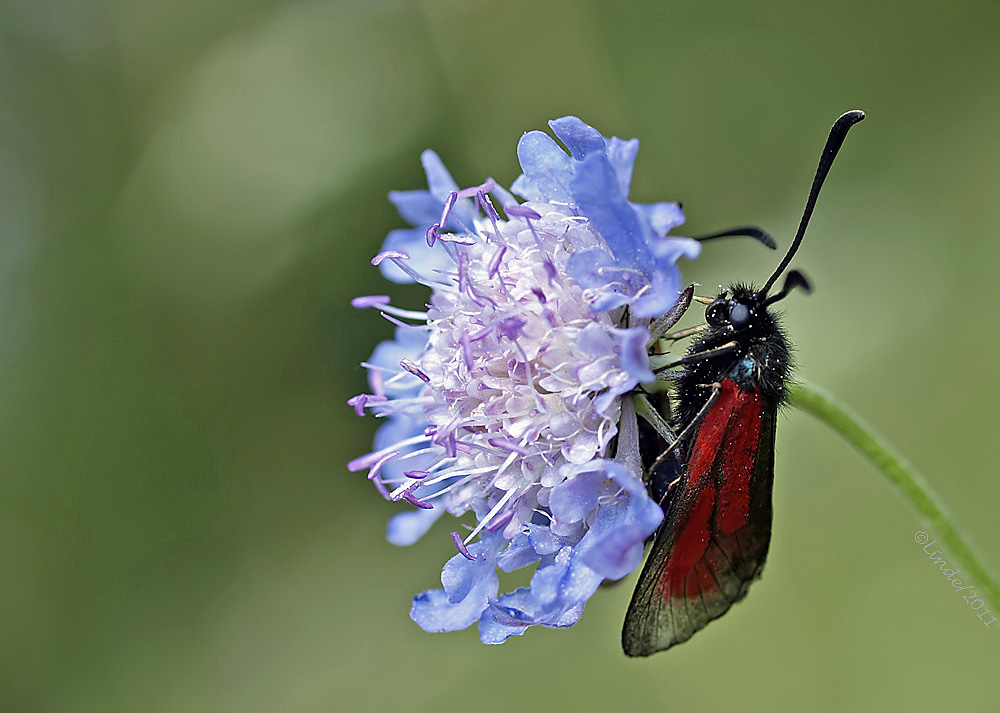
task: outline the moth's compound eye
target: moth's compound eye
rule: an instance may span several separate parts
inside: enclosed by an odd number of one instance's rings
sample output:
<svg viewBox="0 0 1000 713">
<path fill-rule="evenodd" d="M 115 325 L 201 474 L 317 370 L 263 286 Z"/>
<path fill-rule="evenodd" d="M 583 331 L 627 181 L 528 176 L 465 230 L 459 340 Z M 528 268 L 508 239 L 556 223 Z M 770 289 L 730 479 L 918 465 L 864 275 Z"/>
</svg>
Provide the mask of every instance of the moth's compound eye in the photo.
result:
<svg viewBox="0 0 1000 713">
<path fill-rule="evenodd" d="M 730 322 L 734 328 L 739 329 L 746 326 L 750 320 L 751 312 L 750 308 L 746 305 L 735 301 L 730 307 L 728 317 Z"/>
<path fill-rule="evenodd" d="M 729 319 L 730 305 L 729 300 L 720 298 L 710 303 L 706 309 L 705 316 L 707 323 L 714 327 L 720 327 L 726 325 Z"/>
</svg>

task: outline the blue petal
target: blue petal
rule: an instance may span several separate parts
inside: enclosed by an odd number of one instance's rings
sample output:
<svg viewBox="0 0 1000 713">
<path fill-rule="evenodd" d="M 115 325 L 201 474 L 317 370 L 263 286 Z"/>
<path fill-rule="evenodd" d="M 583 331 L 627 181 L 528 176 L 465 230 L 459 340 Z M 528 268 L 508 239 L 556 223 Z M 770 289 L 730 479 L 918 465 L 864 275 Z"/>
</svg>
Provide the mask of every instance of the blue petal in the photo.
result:
<svg viewBox="0 0 1000 713">
<path fill-rule="evenodd" d="M 605 140 L 601 133 L 575 116 L 566 116 L 548 122 L 554 133 L 569 150 L 574 159 L 580 160 L 592 153 L 607 154 L 607 148 Z"/>
<path fill-rule="evenodd" d="M 598 292 L 598 297 L 591 304 L 591 309 L 596 312 L 602 312 L 628 303 L 628 298 L 617 284 L 609 284 L 609 272 L 601 269 L 612 267 L 616 264 L 614 257 L 601 248 L 591 248 L 585 250 L 574 252 L 567 263 L 567 272 L 579 284 L 584 288 Z"/>
<path fill-rule="evenodd" d="M 661 265 L 657 270 L 652 271 L 649 277 L 651 287 L 633 303 L 632 308 L 636 317 L 645 318 L 657 316 L 668 310 L 676 303 L 681 286 L 680 271 L 674 264 Z"/>
<path fill-rule="evenodd" d="M 502 537 L 488 534 L 484 539 L 470 545 L 468 550 L 477 560 L 471 561 L 458 553 L 447 562 L 442 573 L 443 590 L 428 590 L 414 597 L 411 609 L 410 616 L 420 627 L 429 632 L 455 631 L 466 628 L 479 619 L 491 600 L 495 598 L 498 588 L 498 580 L 494 564 L 497 551 L 503 543 Z"/>
<path fill-rule="evenodd" d="M 564 547 L 553 557 L 544 562 L 544 566 L 540 566 L 532 576 L 530 589 L 531 597 L 540 608 L 544 608 L 558 601 L 561 592 L 562 580 L 569 570 L 570 559 L 573 552 L 572 547 Z"/>
<path fill-rule="evenodd" d="M 570 547 L 565 547 L 556 556 L 545 558 L 532 578 L 531 587 L 502 595 L 485 610 L 479 624 L 480 636 L 483 643 L 501 643 L 510 636 L 521 634 L 528 626 L 539 625 L 558 628 L 570 626 L 578 621 L 584 610 L 585 601 L 595 592 L 601 581 L 601 576 L 583 564 Z"/>
<path fill-rule="evenodd" d="M 655 377 L 650 369 L 647 351 L 647 345 L 650 335 L 646 328 L 634 327 L 629 329 L 615 330 L 620 339 L 620 352 L 622 368 L 639 383 L 653 381 Z M 634 388 L 634 384 L 628 388 Z"/>
<path fill-rule="evenodd" d="M 511 572 L 534 563 L 540 559 L 540 555 L 532 545 L 527 534 L 523 533 L 515 536 L 507 547 L 497 555 L 496 561 L 497 565 L 502 571 Z"/>
<path fill-rule="evenodd" d="M 407 191 L 390 191 L 389 196 L 390 201 L 394 204 L 401 217 L 413 225 L 419 227 L 428 227 L 438 221 L 442 211 L 443 203 L 426 190 L 409 190 Z"/>
<path fill-rule="evenodd" d="M 701 243 L 691 238 L 677 237 L 668 237 L 652 241 L 650 247 L 651 253 L 656 261 L 661 265 L 665 264 L 674 265 L 679 258 L 696 259 L 701 253 Z"/>
<path fill-rule="evenodd" d="M 398 546 L 410 546 L 422 537 L 430 528 L 433 524 L 446 510 L 443 506 L 436 505 L 431 509 L 425 509 L 421 508 L 397 514 L 391 517 L 387 525 L 387 540 L 391 543 Z"/>
<path fill-rule="evenodd" d="M 587 354 L 597 359 L 607 356 L 612 353 L 615 345 L 614 338 L 602 325 L 595 322 L 589 322 L 578 334 L 576 340 L 576 346 Z"/>
<path fill-rule="evenodd" d="M 627 195 L 630 189 L 630 183 L 635 159 L 639 146 L 639 141 L 635 139 L 625 141 L 617 137 L 613 137 L 608 140 L 608 157 L 618 177 L 623 192 Z"/>
<path fill-rule="evenodd" d="M 374 439 L 374 449 L 377 451 L 385 449 L 403 440 L 417 435 L 423 432 L 425 424 L 401 415 L 395 415 L 387 419 L 384 419 L 384 423 L 377 430 Z"/>
<path fill-rule="evenodd" d="M 662 202 L 654 204 L 633 204 L 645 217 L 656 236 L 661 238 L 665 237 L 670 230 L 684 223 L 685 217 L 681 208 L 676 202 Z"/>
<path fill-rule="evenodd" d="M 568 187 L 574 172 L 573 161 L 548 134 L 540 131 L 532 131 L 523 135 L 518 143 L 517 154 L 523 173 L 514 183 L 512 190 L 528 200 L 546 200 L 564 202 L 570 202 L 572 198 Z"/>
<path fill-rule="evenodd" d="M 628 267 L 642 269 L 650 265 L 646 244 L 644 225 L 635 209 L 623 193 L 614 169 L 606 156 L 592 153 L 581 161 L 571 185 L 575 201 L 581 211 L 604 237 L 618 262 Z M 619 275 L 612 275 L 608 279 L 620 279 Z"/>
<path fill-rule="evenodd" d="M 630 495 L 621 502 L 603 506 L 599 511 L 588 532 L 578 545 L 579 555 L 583 563 L 606 579 L 617 580 L 631 573 L 641 561 L 646 539 L 655 532 L 663 517 L 662 510 L 645 493 Z"/>
<path fill-rule="evenodd" d="M 491 603 L 483 613 L 479 623 L 480 639 L 483 644 L 499 644 L 503 643 L 512 636 L 523 635 L 527 628 L 538 623 L 524 611 L 526 594 L 530 596 L 529 590 L 522 588 L 510 593 L 502 595 L 499 601 Z"/>
<path fill-rule="evenodd" d="M 481 642 L 485 644 L 500 644 L 510 637 L 523 634 L 530 626 L 541 625 L 551 628 L 563 628 L 571 626 L 579 620 L 584 610 L 584 602 L 559 610 L 556 615 L 531 616 L 520 606 L 530 606 L 530 590 L 520 589 L 512 593 L 503 595 L 499 601 L 492 603 L 483 614 L 479 624 Z M 524 593 L 522 597 L 517 596 Z"/>
<path fill-rule="evenodd" d="M 525 608 L 526 613 L 531 614 L 537 623 L 548 625 L 568 625 L 566 613 L 586 601 L 596 590 L 602 579 L 598 574 L 583 564 L 573 548 L 565 547 L 553 558 L 546 558 L 532 577 L 529 595 L 524 595 L 528 604 Z"/>
<path fill-rule="evenodd" d="M 534 551 L 540 556 L 544 556 L 554 554 L 561 548 L 563 544 L 557 536 L 553 534 L 549 528 L 545 526 L 534 524 L 530 524 L 526 526 L 529 543 Z"/>
<path fill-rule="evenodd" d="M 663 519 L 663 511 L 648 495 L 640 479 L 618 462 L 607 463 L 606 472 L 625 492 L 618 501 L 601 506 L 590 528 L 578 544 L 577 549 L 582 562 L 606 579 L 616 580 L 622 578 L 635 569 L 641 560 L 646 539 L 654 533 Z"/>
<path fill-rule="evenodd" d="M 553 515 L 559 522 L 571 523 L 581 521 L 586 515 L 597 507 L 598 498 L 601 494 L 603 486 L 607 479 L 603 473 L 594 473 L 575 477 L 562 482 L 553 489 L 550 495 L 549 505 Z"/>
<path fill-rule="evenodd" d="M 647 490 L 645 485 L 637 474 L 616 460 L 617 461 L 604 461 L 605 464 L 604 469 L 610 479 L 619 487 L 629 494 L 646 494 Z"/>
<path fill-rule="evenodd" d="M 477 595 L 457 603 L 450 602 L 444 590 L 428 590 L 414 597 L 409 615 L 423 630 L 433 633 L 465 629 L 479 619 L 489 600 L 489 595 L 478 591 Z"/>
<path fill-rule="evenodd" d="M 458 187 L 438 155 L 433 150 L 427 149 L 421 155 L 421 160 L 427 179 L 430 194 L 438 200 L 439 206 L 443 206 L 450 193 L 457 191 Z"/>
<path fill-rule="evenodd" d="M 638 142 L 634 140 L 606 139 L 596 130 L 575 117 L 567 116 L 550 122 L 550 127 L 569 149 L 569 156 L 546 134 L 536 131 L 525 134 L 517 146 L 523 172 L 511 189 L 528 200 L 551 200 L 574 204 L 581 215 L 587 218 L 604 238 L 612 254 L 608 256 L 595 249 L 574 253 L 568 265 L 568 273 L 591 293 L 591 309 L 596 312 L 605 311 L 635 300 L 636 315 L 640 317 L 656 316 L 672 305 L 680 279 L 673 262 L 681 255 L 697 256 L 696 249 L 689 246 L 666 248 L 673 251 L 668 260 L 664 248 L 656 243 L 684 221 L 684 215 L 677 204 L 668 202 L 646 205 L 631 204 L 627 198 Z M 666 295 L 657 294 L 663 286 L 668 290 Z"/>
</svg>

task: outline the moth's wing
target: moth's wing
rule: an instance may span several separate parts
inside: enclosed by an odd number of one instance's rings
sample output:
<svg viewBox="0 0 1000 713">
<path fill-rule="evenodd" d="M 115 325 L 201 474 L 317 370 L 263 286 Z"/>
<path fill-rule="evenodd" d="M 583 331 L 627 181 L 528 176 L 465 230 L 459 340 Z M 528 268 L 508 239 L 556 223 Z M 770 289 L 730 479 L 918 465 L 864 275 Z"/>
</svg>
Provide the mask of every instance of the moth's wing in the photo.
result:
<svg viewBox="0 0 1000 713">
<path fill-rule="evenodd" d="M 640 576 L 626 616 L 622 639 L 626 655 L 645 656 L 681 643 L 722 614 L 745 595 L 751 581 L 760 576 L 768 550 L 772 516 L 773 455 L 777 407 L 762 401 L 759 391 L 745 392 L 729 379 L 723 380 L 721 392 L 700 425 L 692 447 L 681 492 L 672 502 Z"/>
</svg>

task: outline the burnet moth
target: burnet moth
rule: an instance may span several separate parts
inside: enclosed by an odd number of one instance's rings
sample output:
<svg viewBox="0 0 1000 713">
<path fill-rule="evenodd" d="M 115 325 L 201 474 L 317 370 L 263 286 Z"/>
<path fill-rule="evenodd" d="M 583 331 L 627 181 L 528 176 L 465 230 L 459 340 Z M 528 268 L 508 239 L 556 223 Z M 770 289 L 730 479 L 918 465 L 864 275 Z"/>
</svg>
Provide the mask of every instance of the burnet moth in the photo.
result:
<svg viewBox="0 0 1000 713">
<path fill-rule="evenodd" d="M 761 575 L 770 541 L 776 415 L 785 398 L 790 369 L 788 340 L 770 306 L 786 297 L 793 288 L 811 289 L 804 276 L 796 270 L 789 271 L 779 292 L 769 292 L 787 269 L 802 240 L 821 187 L 850 128 L 866 116 L 860 111 L 849 111 L 836 120 L 825 145 L 795 238 L 777 267 L 761 288 L 735 283 L 706 307 L 706 327 L 675 365 L 684 366 L 676 380 L 676 411 L 672 419 L 673 431 L 662 424 L 660 431 L 646 425 L 640 445 L 652 496 L 660 502 L 665 514 L 637 583 L 625 619 L 621 642 L 628 656 L 646 656 L 685 641 L 744 597 L 752 581 Z M 693 297 L 690 287 L 666 321 L 675 324 Z"/>
</svg>

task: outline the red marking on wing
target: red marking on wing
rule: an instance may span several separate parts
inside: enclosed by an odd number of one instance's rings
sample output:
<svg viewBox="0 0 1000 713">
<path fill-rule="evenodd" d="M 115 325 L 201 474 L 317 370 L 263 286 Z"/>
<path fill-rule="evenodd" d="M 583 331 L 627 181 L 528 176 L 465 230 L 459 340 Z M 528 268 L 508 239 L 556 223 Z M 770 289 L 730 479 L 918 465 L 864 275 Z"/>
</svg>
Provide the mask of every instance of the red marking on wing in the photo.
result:
<svg viewBox="0 0 1000 713">
<path fill-rule="evenodd" d="M 750 489 L 761 426 L 761 400 L 759 391 L 744 392 L 733 380 L 723 379 L 718 396 L 699 426 L 688 464 L 687 479 L 680 501 L 688 504 L 679 521 L 670 558 L 662 572 L 656 589 L 664 601 L 677 596 L 694 598 L 715 592 L 717 581 L 708 567 L 695 571 L 705 557 L 713 531 L 727 536 L 746 526 L 749 517 Z M 714 479 L 720 475 L 717 489 Z"/>
<path fill-rule="evenodd" d="M 727 379 L 723 381 L 721 390 L 712 406 L 698 427 L 697 434 L 688 463 L 688 490 L 699 485 L 703 476 L 709 472 L 716 458 L 732 416 L 739 403 L 738 395 L 739 389 L 735 383 Z"/>
<path fill-rule="evenodd" d="M 690 511 L 674 547 L 673 555 L 667 564 L 659 583 L 662 588 L 661 595 L 664 599 L 685 594 L 685 583 L 687 576 L 704 556 L 709 540 L 709 526 L 715 504 L 716 491 L 714 486 L 708 485 L 699 493 L 697 501 Z M 698 596 L 695 592 L 689 596 Z"/>
<path fill-rule="evenodd" d="M 719 466 L 723 474 L 716 513 L 716 523 L 723 534 L 729 535 L 746 526 L 749 516 L 751 479 L 753 474 L 759 442 L 761 423 L 761 400 L 759 391 L 743 392 L 739 406 L 732 415 L 738 421 L 728 431 L 729 439 L 725 446 Z"/>
</svg>

